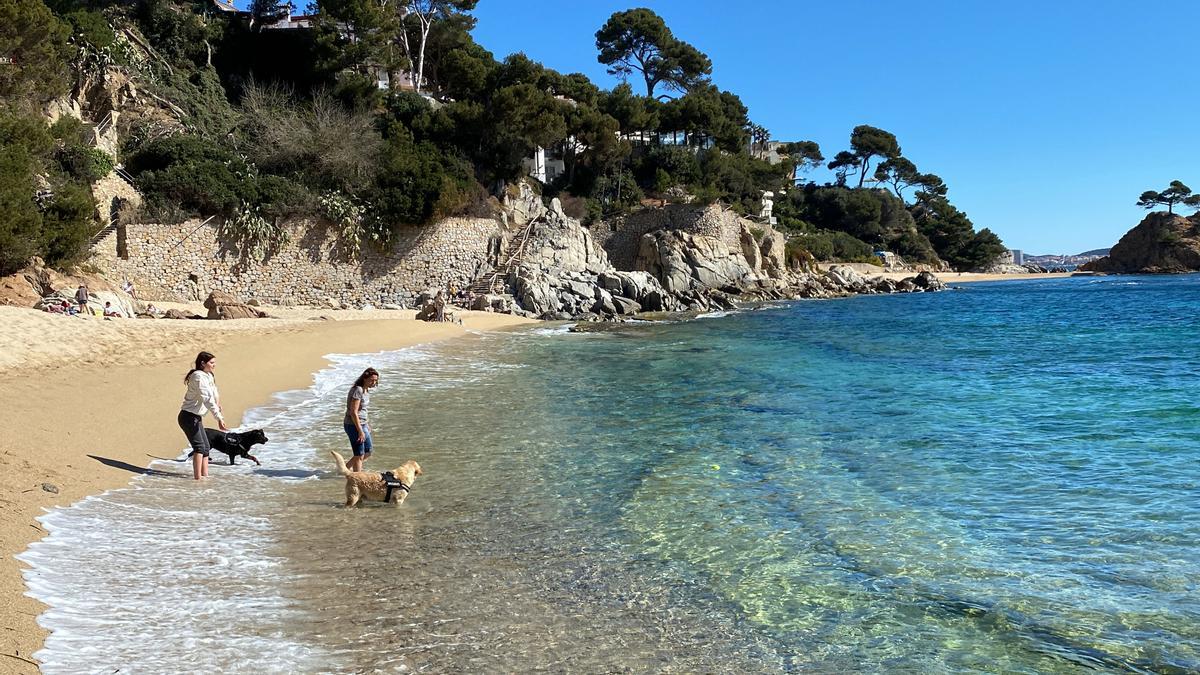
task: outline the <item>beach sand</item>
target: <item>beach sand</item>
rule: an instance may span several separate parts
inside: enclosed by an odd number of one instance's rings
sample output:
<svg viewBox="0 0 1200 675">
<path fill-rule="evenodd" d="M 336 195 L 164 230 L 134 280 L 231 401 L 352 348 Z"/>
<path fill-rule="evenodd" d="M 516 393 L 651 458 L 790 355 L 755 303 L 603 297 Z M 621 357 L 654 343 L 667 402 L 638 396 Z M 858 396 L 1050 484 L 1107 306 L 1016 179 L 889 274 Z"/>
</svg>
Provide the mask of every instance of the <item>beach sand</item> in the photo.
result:
<svg viewBox="0 0 1200 675">
<path fill-rule="evenodd" d="M 154 458 L 173 458 L 187 445 L 174 419 L 184 392 L 182 380 L 197 352 L 204 349 L 217 355 L 217 377 L 227 422 L 235 428 L 245 410 L 267 403 L 273 393 L 310 386 L 313 373 L 328 365 L 323 356 L 333 353 L 371 353 L 456 337 L 468 330 L 497 330 L 532 322 L 512 315 L 459 311 L 466 325 L 415 321 L 413 311 L 308 310 L 278 307 L 263 307 L 274 318 L 225 321 L 140 320 L 67 317 L 28 309 L 0 306 L 0 445 L 0 615 L 0 673 L 37 673 L 28 661 L 48 634 L 35 621 L 44 607 L 27 596 L 16 555 L 45 533 L 35 520 L 48 508 L 69 505 L 87 496 L 124 486 Z M 174 307 L 205 313 L 201 307 L 161 303 L 164 309 Z"/>
</svg>

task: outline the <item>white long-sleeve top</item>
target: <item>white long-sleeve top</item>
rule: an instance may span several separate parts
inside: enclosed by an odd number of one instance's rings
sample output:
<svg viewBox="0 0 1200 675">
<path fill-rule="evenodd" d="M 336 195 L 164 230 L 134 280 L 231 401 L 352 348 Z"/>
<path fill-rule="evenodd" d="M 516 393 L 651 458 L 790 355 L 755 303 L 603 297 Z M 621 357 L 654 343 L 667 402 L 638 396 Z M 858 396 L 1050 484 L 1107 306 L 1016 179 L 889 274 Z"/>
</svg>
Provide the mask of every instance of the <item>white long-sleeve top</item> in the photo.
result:
<svg viewBox="0 0 1200 675">
<path fill-rule="evenodd" d="M 217 420 L 223 422 L 223 418 L 218 403 L 218 392 L 213 375 L 197 369 L 187 379 L 187 390 L 181 406 L 182 410 L 201 416 L 208 412 L 212 413 Z"/>
</svg>

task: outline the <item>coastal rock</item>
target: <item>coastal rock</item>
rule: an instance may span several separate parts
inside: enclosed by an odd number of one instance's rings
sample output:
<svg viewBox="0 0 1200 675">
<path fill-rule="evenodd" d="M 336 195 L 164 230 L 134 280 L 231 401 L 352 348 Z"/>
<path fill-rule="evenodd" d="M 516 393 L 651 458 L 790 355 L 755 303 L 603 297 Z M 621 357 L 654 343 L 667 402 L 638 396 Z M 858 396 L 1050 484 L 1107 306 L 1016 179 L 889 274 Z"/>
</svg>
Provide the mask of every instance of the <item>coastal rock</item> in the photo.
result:
<svg viewBox="0 0 1200 675">
<path fill-rule="evenodd" d="M 562 303 L 552 290 L 547 278 L 538 271 L 523 267 L 518 270 L 512 283 L 514 295 L 521 307 L 537 316 L 561 311 Z"/>
<path fill-rule="evenodd" d="M 918 289 L 926 291 L 934 291 L 943 290 L 948 287 L 943 283 L 932 273 L 928 271 L 924 271 L 912 278 L 913 285 Z"/>
<path fill-rule="evenodd" d="M 542 216 L 547 210 L 540 196 L 533 189 L 527 181 L 522 180 L 504 196 L 503 206 L 506 217 L 513 225 L 521 226 Z"/>
<path fill-rule="evenodd" d="M 213 290 L 202 304 L 208 311 L 207 318 L 224 320 L 250 318 L 262 318 L 267 317 L 265 313 L 253 307 L 239 301 L 228 293 Z"/>
<path fill-rule="evenodd" d="M 835 283 L 834 291 L 840 286 L 841 290 L 857 293 L 865 293 L 869 292 L 873 289 L 865 277 L 864 277 L 851 267 L 846 265 L 833 265 L 825 272 Z"/>
<path fill-rule="evenodd" d="M 756 270 L 760 269 L 762 265 L 762 258 L 758 243 L 748 226 L 743 225 L 739 236 L 742 252 L 750 268 Z"/>
<path fill-rule="evenodd" d="M 624 296 L 614 295 L 610 297 L 616 311 L 616 314 L 622 316 L 634 315 L 642 311 L 642 306 L 637 302 Z"/>
<path fill-rule="evenodd" d="M 1160 212 L 1150 214 L 1140 223 L 1123 236 L 1106 257 L 1085 264 L 1078 269 L 1085 271 L 1112 273 L 1180 273 L 1200 270 L 1200 215 L 1188 217 Z"/>
<path fill-rule="evenodd" d="M 677 231 L 658 230 L 643 235 L 635 265 L 637 271 L 645 271 L 657 278 L 665 290 L 673 294 L 700 288 L 721 289 L 729 288 L 736 289 L 751 287 L 757 278 L 753 270 L 740 251 L 733 252 L 721 241 L 716 238 Z"/>
<path fill-rule="evenodd" d="M 523 256 L 505 278 L 514 298 L 507 311 L 522 312 L 545 319 L 614 320 L 643 311 L 706 311 L 736 308 L 738 301 L 767 301 L 791 298 L 826 298 L 858 293 L 889 293 L 901 290 L 933 290 L 940 287 L 934 277 L 902 283 L 889 279 L 867 278 L 848 265 L 835 265 L 826 273 L 800 263 L 795 270 L 788 266 L 785 236 L 766 225 L 760 233 L 758 226 L 720 211 L 716 219 L 725 235 L 711 236 L 668 227 L 641 233 L 633 261 L 634 271 L 616 270 L 589 230 L 562 212 L 561 204 L 554 202 L 529 228 Z M 475 308 L 503 311 L 489 300 L 478 299 Z M 733 242 L 729 244 L 727 224 L 739 228 Z"/>
<path fill-rule="evenodd" d="M 771 278 L 776 279 L 785 279 L 788 273 L 786 250 L 786 236 L 772 229 L 767 229 L 759 245 L 762 273 Z"/>
<path fill-rule="evenodd" d="M 187 319 L 201 319 L 205 318 L 197 314 L 185 312 L 178 309 L 169 309 L 163 313 L 162 318 L 182 320 Z"/>
</svg>

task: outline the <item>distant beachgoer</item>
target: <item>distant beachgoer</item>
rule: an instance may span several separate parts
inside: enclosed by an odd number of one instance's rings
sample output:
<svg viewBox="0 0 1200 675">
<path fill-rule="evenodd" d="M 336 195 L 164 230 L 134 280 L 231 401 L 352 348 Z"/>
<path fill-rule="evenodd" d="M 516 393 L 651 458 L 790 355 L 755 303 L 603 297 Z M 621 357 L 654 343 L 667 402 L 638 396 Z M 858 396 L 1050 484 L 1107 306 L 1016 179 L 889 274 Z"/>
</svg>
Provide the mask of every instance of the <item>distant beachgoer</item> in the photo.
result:
<svg viewBox="0 0 1200 675">
<path fill-rule="evenodd" d="M 215 355 L 202 351 L 196 357 L 194 366 L 184 378 L 187 389 L 177 420 L 180 427 L 187 437 L 192 450 L 188 455 L 192 460 L 194 479 L 199 480 L 208 476 L 209 455 L 211 450 L 203 423 L 203 416 L 210 411 L 216 420 L 221 431 L 228 431 L 220 408 L 218 391 L 213 373 L 215 366 Z"/>
<path fill-rule="evenodd" d="M 347 465 L 351 471 L 362 471 L 363 463 L 372 453 L 372 440 L 370 427 L 368 421 L 368 413 L 370 390 L 378 386 L 379 374 L 374 368 L 367 368 L 357 379 L 348 393 L 346 411 L 344 418 L 344 428 L 349 438 L 353 456 Z"/>
<path fill-rule="evenodd" d="M 85 314 L 90 314 L 88 307 L 89 292 L 86 284 L 80 284 L 75 295 L 75 299 L 79 309 L 79 312 Z"/>
<path fill-rule="evenodd" d="M 443 293 L 440 289 L 435 296 L 433 301 L 435 309 L 435 321 L 442 322 L 446 321 L 445 309 L 446 301 Z"/>
<path fill-rule="evenodd" d="M 129 280 L 127 278 L 124 282 L 122 287 L 125 293 L 136 299 L 136 290 L 133 283 Z"/>
<path fill-rule="evenodd" d="M 104 317 L 109 318 L 115 317 L 118 318 L 123 318 L 124 315 L 117 309 L 113 307 L 110 301 L 106 301 L 103 312 Z"/>
</svg>

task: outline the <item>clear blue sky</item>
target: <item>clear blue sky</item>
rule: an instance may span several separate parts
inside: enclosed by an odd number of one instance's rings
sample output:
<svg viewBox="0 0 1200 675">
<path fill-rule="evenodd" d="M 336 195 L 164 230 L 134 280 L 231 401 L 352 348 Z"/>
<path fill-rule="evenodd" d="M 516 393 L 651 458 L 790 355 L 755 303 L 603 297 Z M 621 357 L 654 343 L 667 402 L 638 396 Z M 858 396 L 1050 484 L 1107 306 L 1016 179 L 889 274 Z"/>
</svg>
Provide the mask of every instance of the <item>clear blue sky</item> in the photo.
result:
<svg viewBox="0 0 1200 675">
<path fill-rule="evenodd" d="M 617 83 L 596 60 L 594 34 L 612 12 L 645 5 L 662 15 L 676 36 L 698 47 L 712 59 L 714 83 L 741 96 L 754 121 L 769 128 L 777 140 L 816 140 L 827 158 L 848 147 L 849 130 L 860 123 L 878 126 L 896 134 L 906 155 L 923 171 L 940 174 L 950 187 L 949 198 L 981 228 L 991 228 L 1011 247 L 1035 254 L 1070 253 L 1111 246 L 1146 213 L 1133 204 L 1144 189 L 1163 189 L 1176 178 L 1200 190 L 1200 168 L 1195 160 L 1200 149 L 1200 95 L 1192 75 L 1197 70 L 1200 3 L 1099 0 L 1016 1 L 926 0 L 902 3 L 880 0 L 735 2 L 668 0 L 633 3 L 604 0 L 479 0 L 475 40 L 501 58 L 518 50 L 560 72 L 583 72 L 605 89 Z M 812 177 L 823 183 L 829 173 L 820 169 Z"/>
</svg>

